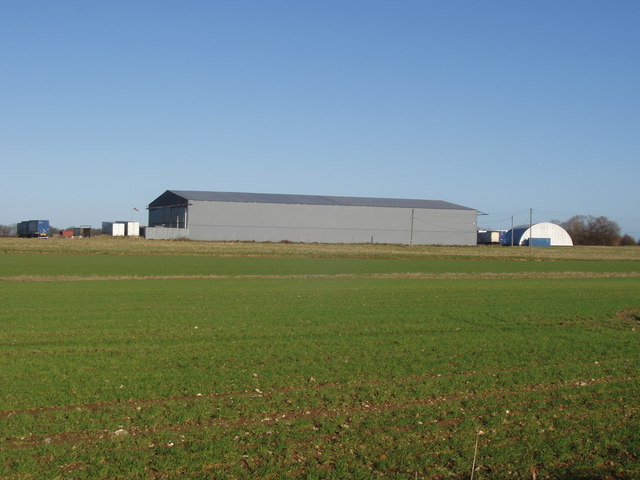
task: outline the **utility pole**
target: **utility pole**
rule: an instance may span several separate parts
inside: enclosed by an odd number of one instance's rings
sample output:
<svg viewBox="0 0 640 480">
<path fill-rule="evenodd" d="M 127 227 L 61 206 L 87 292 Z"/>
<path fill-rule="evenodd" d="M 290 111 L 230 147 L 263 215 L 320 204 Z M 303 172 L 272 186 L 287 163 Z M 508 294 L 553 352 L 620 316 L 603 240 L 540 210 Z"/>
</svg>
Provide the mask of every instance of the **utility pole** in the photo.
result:
<svg viewBox="0 0 640 480">
<path fill-rule="evenodd" d="M 515 246 L 514 245 L 514 218 L 512 214 L 511 219 L 511 247 Z"/>
<path fill-rule="evenodd" d="M 411 215 L 410 234 L 410 246 L 414 245 L 413 244 L 414 225 L 414 209 L 411 210 Z"/>
<path fill-rule="evenodd" d="M 529 226 L 530 224 L 529 233 L 529 254 L 530 260 L 532 257 L 532 247 L 533 241 L 532 243 L 533 238 L 532 225 L 532 208 L 530 208 L 530 219 Z"/>
</svg>

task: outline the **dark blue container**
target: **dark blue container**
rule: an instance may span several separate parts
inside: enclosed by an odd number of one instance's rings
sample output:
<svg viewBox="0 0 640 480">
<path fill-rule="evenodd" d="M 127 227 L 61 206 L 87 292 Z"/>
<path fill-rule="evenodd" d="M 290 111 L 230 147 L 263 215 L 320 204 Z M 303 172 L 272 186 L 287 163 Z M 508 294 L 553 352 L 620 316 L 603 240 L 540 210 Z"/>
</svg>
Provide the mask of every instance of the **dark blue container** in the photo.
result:
<svg viewBox="0 0 640 480">
<path fill-rule="evenodd" d="M 527 239 L 525 242 L 527 246 L 538 247 L 550 247 L 551 245 L 551 239 L 549 238 L 534 238 Z"/>
<path fill-rule="evenodd" d="M 18 223 L 18 234 L 20 237 L 43 238 L 48 238 L 49 234 L 49 220 L 30 220 Z"/>
</svg>

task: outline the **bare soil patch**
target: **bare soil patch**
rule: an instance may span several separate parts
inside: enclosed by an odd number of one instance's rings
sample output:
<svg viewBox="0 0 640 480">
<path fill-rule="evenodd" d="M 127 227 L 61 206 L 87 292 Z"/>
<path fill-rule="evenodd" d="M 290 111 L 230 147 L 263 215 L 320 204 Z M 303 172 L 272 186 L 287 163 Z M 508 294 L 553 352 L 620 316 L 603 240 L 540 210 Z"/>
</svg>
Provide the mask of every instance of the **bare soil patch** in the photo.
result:
<svg viewBox="0 0 640 480">
<path fill-rule="evenodd" d="M 227 279 L 337 279 L 341 278 L 350 279 L 499 279 L 548 279 L 597 278 L 640 278 L 640 272 L 532 272 L 498 273 L 487 272 L 477 273 L 446 273 L 400 272 L 398 273 L 345 274 L 324 274 L 267 275 L 150 275 L 146 276 L 130 275 L 97 275 L 85 276 L 63 275 L 30 275 L 0 276 L 0 282 L 68 282 L 91 281 L 122 281 L 163 280 L 208 279 L 222 280 Z"/>
<path fill-rule="evenodd" d="M 640 308 L 634 308 L 632 309 L 628 309 L 618 312 L 618 318 L 622 320 L 635 321 L 640 322 Z"/>
</svg>

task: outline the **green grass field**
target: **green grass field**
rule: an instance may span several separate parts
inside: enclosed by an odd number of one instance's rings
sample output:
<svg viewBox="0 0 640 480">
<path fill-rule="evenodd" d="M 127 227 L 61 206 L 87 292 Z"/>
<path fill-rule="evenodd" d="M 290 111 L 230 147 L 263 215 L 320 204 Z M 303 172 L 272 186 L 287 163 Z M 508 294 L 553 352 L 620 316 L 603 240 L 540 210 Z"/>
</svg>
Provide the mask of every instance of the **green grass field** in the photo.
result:
<svg viewBox="0 0 640 480">
<path fill-rule="evenodd" d="M 138 479 L 299 478 L 470 479 L 484 479 L 632 479 L 640 477 L 640 248 L 537 249 L 490 247 L 429 247 L 163 242 L 95 238 L 86 240 L 36 240 L 0 239 L 0 479 Z"/>
</svg>

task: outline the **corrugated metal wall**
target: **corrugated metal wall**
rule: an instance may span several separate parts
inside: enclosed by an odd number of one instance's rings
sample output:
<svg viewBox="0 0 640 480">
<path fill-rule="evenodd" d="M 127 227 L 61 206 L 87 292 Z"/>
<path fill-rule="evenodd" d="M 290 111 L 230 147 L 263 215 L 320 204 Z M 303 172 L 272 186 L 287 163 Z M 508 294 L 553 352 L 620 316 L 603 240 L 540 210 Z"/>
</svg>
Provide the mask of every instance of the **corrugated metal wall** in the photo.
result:
<svg viewBox="0 0 640 480">
<path fill-rule="evenodd" d="M 477 212 L 471 209 L 463 210 L 341 206 L 193 201 L 188 211 L 181 214 L 173 210 L 181 207 L 169 207 L 150 210 L 150 225 L 171 224 L 170 218 L 182 220 L 188 216 L 189 238 L 195 240 L 243 241 L 280 241 L 334 243 L 371 243 L 467 245 L 475 245 L 477 238 L 476 230 Z"/>
<path fill-rule="evenodd" d="M 152 240 L 170 240 L 185 239 L 189 238 L 189 233 L 188 229 L 184 228 L 151 227 L 146 227 L 142 229 L 142 233 L 145 239 Z"/>
</svg>

